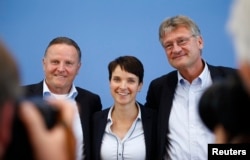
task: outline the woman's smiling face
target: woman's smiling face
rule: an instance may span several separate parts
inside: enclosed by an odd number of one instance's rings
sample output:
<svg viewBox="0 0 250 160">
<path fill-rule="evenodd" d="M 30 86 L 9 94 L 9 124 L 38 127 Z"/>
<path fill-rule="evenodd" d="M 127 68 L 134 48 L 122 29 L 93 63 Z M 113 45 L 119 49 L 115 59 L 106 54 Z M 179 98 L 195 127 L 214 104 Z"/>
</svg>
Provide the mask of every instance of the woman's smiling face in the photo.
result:
<svg viewBox="0 0 250 160">
<path fill-rule="evenodd" d="M 139 83 L 139 77 L 134 74 L 133 74 L 121 69 L 122 68 L 118 65 L 112 73 L 112 75 L 110 81 L 110 90 L 116 104 L 124 105 L 132 103 L 135 103 L 136 99 L 137 92 L 141 90 L 142 84 L 143 83 Z"/>
</svg>

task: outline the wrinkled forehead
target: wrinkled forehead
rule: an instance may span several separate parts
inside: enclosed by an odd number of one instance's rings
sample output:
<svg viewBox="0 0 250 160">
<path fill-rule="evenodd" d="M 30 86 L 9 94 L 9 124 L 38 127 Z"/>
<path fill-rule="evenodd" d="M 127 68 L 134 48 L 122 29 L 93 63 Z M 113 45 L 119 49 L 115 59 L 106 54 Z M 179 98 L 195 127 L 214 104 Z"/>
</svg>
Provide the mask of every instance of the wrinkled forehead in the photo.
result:
<svg viewBox="0 0 250 160">
<path fill-rule="evenodd" d="M 169 25 L 171 26 L 167 26 L 163 27 L 160 33 L 161 38 L 162 37 L 166 34 L 177 31 L 178 30 L 181 28 L 183 31 L 184 29 L 191 32 L 190 29 L 191 28 L 186 25 Z"/>
<path fill-rule="evenodd" d="M 160 36 L 161 41 L 171 40 L 174 39 L 188 36 L 192 35 L 192 32 L 184 26 L 185 27 L 181 26 L 177 26 L 179 27 L 171 28 L 166 28 L 166 30 L 162 32 L 161 38 Z"/>
<path fill-rule="evenodd" d="M 45 55 L 45 57 L 63 57 L 73 59 L 71 58 L 75 59 L 79 59 L 79 55 L 77 50 L 74 46 L 66 44 L 56 44 L 49 46 Z"/>
</svg>

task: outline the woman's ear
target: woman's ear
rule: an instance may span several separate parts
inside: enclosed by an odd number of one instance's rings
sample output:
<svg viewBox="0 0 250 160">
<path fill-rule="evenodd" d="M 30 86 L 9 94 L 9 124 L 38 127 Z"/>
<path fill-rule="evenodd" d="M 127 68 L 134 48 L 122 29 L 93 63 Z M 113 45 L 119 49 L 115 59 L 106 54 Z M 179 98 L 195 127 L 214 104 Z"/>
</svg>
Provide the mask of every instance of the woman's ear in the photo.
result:
<svg viewBox="0 0 250 160">
<path fill-rule="evenodd" d="M 137 93 L 138 92 L 140 92 L 142 88 L 143 84 L 143 82 L 141 82 L 138 87 Z"/>
</svg>

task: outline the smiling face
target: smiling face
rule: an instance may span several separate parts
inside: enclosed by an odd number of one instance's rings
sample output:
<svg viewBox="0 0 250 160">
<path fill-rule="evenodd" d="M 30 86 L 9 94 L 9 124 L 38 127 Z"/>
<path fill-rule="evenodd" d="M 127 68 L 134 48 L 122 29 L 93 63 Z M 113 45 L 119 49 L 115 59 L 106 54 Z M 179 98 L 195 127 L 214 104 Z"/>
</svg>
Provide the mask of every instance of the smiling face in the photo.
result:
<svg viewBox="0 0 250 160">
<path fill-rule="evenodd" d="M 180 70 L 182 68 L 188 68 L 194 66 L 198 62 L 200 62 L 201 58 L 201 51 L 203 47 L 203 41 L 201 37 L 202 36 L 196 36 L 192 34 L 190 30 L 189 30 L 184 26 L 180 26 L 172 30 L 167 32 L 163 35 L 162 39 L 162 43 L 167 57 L 170 64 L 175 68 Z"/>
<path fill-rule="evenodd" d="M 56 44 L 52 45 L 48 48 L 45 56 L 43 60 L 43 67 L 45 74 L 46 83 L 51 92 L 59 94 L 65 94 L 69 92 L 76 76 L 77 75 L 81 65 L 79 58 L 78 52 L 74 46 L 62 43 L 63 44 Z"/>
<path fill-rule="evenodd" d="M 135 104 L 137 92 L 141 90 L 142 85 L 143 84 L 139 82 L 139 77 L 134 74 L 133 74 L 121 69 L 121 68 L 118 64 L 112 73 L 110 80 L 110 90 L 116 104 L 120 105 Z"/>
</svg>

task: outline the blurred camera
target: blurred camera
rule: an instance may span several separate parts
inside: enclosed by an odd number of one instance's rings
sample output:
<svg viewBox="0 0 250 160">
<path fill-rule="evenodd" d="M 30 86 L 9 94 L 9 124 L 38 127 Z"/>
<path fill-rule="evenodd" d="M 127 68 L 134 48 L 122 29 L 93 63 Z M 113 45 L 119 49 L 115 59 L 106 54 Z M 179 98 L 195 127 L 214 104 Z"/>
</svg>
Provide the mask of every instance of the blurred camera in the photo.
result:
<svg viewBox="0 0 250 160">
<path fill-rule="evenodd" d="M 34 157 L 32 149 L 26 129 L 24 125 L 21 121 L 18 115 L 18 111 L 20 107 L 20 103 L 23 101 L 31 101 L 41 114 L 44 120 L 44 122 L 48 130 L 52 128 L 57 123 L 58 113 L 57 109 L 49 104 L 47 101 L 42 99 L 43 98 L 35 97 L 29 97 L 31 98 L 27 98 L 20 100 L 17 101 L 15 116 L 13 124 L 12 140 L 10 145 L 9 146 L 6 154 L 4 159 L 8 160 L 19 159 L 31 160 L 35 159 Z"/>
</svg>

